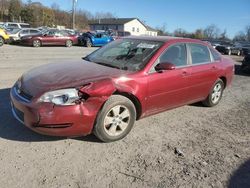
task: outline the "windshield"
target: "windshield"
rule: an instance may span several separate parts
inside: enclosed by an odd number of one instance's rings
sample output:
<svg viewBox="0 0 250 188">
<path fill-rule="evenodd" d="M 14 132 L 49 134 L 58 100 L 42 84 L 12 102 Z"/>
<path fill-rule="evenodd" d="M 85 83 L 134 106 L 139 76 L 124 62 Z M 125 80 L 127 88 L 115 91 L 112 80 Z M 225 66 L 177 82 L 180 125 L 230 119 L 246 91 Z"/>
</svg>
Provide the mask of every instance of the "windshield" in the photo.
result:
<svg viewBox="0 0 250 188">
<path fill-rule="evenodd" d="M 135 39 L 123 39 L 121 40 L 117 40 L 108 44 L 105 46 L 94 52 L 85 58 L 84 57 L 85 60 L 100 64 L 107 66 L 116 68 L 124 70 L 135 71 L 141 70 L 147 64 L 150 59 L 155 53 L 163 44 L 163 42 L 151 41 Z"/>
</svg>

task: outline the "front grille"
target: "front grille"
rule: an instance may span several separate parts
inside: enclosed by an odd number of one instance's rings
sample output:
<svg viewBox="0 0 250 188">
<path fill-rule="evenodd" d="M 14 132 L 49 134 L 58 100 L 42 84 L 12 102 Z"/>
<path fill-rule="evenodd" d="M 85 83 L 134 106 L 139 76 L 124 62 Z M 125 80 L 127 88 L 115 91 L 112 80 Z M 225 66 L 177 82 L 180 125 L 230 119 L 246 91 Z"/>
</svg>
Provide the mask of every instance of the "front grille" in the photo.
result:
<svg viewBox="0 0 250 188">
<path fill-rule="evenodd" d="M 18 86 L 16 83 L 15 89 L 17 94 L 28 101 L 31 101 L 33 97 L 33 96 L 24 91 L 22 88 L 18 88 Z"/>
</svg>

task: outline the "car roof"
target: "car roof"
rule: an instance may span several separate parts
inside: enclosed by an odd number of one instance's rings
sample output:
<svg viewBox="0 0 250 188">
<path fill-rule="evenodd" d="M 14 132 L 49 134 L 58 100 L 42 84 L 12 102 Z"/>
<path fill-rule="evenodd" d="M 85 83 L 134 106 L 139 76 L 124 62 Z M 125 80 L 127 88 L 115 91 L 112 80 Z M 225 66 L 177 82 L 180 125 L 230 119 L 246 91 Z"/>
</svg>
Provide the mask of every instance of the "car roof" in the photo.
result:
<svg viewBox="0 0 250 188">
<path fill-rule="evenodd" d="M 190 42 L 201 43 L 207 45 L 209 45 L 205 42 L 197 39 L 185 38 L 178 37 L 166 36 L 127 36 L 122 38 L 131 39 L 146 40 L 153 41 L 166 42 L 173 41 L 186 42 Z"/>
</svg>

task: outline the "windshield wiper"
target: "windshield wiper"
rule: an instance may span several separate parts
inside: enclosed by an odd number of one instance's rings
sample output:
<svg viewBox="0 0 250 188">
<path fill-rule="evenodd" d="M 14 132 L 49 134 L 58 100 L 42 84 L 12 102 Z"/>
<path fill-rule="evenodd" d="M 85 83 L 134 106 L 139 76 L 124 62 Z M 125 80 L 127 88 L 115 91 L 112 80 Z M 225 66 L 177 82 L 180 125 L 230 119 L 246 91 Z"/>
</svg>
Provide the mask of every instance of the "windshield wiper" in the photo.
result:
<svg viewBox="0 0 250 188">
<path fill-rule="evenodd" d="M 108 64 L 101 62 L 94 62 L 94 63 L 105 66 L 113 68 L 120 69 L 120 67 Z"/>
</svg>

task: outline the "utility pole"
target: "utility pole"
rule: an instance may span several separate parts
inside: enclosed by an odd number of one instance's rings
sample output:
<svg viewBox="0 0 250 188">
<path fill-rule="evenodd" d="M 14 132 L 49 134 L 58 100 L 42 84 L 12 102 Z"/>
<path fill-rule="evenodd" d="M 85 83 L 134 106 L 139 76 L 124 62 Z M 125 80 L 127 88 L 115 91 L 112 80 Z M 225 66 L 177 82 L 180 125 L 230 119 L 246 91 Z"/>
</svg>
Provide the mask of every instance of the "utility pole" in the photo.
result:
<svg viewBox="0 0 250 188">
<path fill-rule="evenodd" d="M 75 18 L 76 6 L 77 0 L 73 0 L 72 11 L 72 29 L 75 29 Z"/>
</svg>

